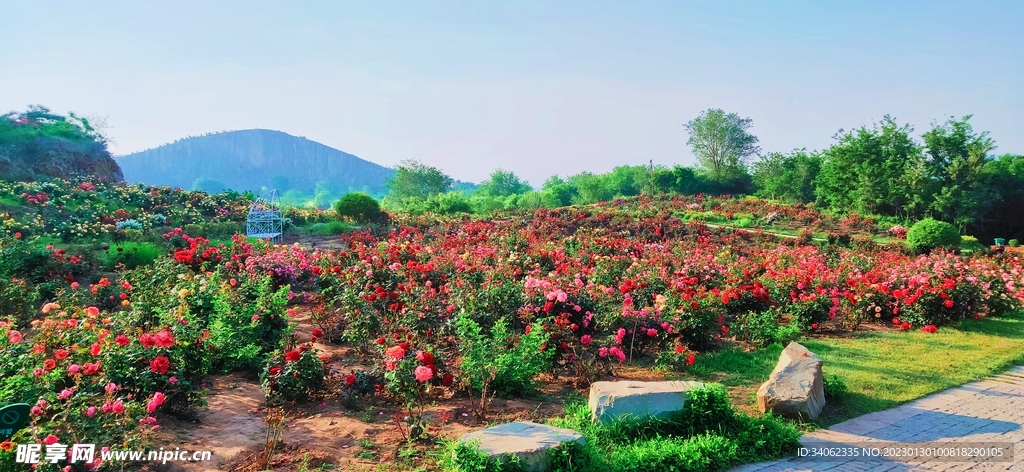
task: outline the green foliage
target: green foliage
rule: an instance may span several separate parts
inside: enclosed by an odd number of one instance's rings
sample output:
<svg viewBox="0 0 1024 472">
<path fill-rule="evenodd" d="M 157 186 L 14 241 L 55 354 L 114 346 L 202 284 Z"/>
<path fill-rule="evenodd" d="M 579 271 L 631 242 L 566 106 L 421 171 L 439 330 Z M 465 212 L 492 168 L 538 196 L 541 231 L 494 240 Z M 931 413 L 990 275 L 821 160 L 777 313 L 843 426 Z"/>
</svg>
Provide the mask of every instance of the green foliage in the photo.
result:
<svg viewBox="0 0 1024 472">
<path fill-rule="evenodd" d="M 112 270 L 122 264 L 124 268 L 130 270 L 138 267 L 151 265 L 162 252 L 161 248 L 151 243 L 128 242 L 110 247 L 104 254 L 102 262 L 105 267 Z"/>
<path fill-rule="evenodd" d="M 697 117 L 684 125 L 689 137 L 687 144 L 691 147 L 701 166 L 716 183 L 735 179 L 746 174 L 746 160 L 759 151 L 757 137 L 747 131 L 752 125 L 751 118 L 741 118 L 735 113 L 726 114 L 722 109 L 709 109 L 704 111 Z"/>
<path fill-rule="evenodd" d="M 283 314 L 287 301 L 288 286 L 272 291 L 270 276 L 243 279 L 237 291 L 224 289 L 214 294 L 211 302 L 213 309 L 209 321 L 209 336 L 214 352 L 211 358 L 213 371 L 226 373 L 238 371 L 257 372 L 263 367 L 272 351 L 278 349 L 282 340 L 291 330 Z"/>
<path fill-rule="evenodd" d="M 916 223 L 908 230 L 906 242 L 909 249 L 919 253 L 924 253 L 936 248 L 943 248 L 950 249 L 958 247 L 961 242 L 961 238 L 956 228 L 952 225 L 948 223 L 929 218 L 920 221 Z"/>
<path fill-rule="evenodd" d="M 1011 247 L 1019 247 L 1020 245 L 1019 240 L 1017 239 L 1010 239 L 1007 244 Z"/>
<path fill-rule="evenodd" d="M 14 180 L 31 180 L 48 176 L 66 178 L 76 175 L 94 175 L 103 180 L 114 181 L 123 179 L 120 169 L 107 150 L 107 139 L 93 121 L 70 113 L 66 116 L 53 113 L 47 108 L 39 105 L 32 105 L 24 112 L 9 112 L 0 116 L 0 178 Z"/>
<path fill-rule="evenodd" d="M 450 191 L 454 180 L 439 169 L 414 160 L 405 160 L 397 166 L 395 175 L 388 180 L 386 185 L 390 192 L 389 197 L 398 200 L 413 197 L 425 199 L 430 196 Z"/>
<path fill-rule="evenodd" d="M 851 131 L 839 130 L 838 142 L 822 153 L 824 160 L 817 181 L 816 191 L 818 203 L 841 212 L 852 211 L 869 214 L 889 214 L 900 216 L 919 214 L 925 210 L 921 194 L 923 183 L 921 148 L 909 135 L 914 129 L 909 125 L 900 126 L 892 116 L 885 115 L 881 123 Z"/>
<path fill-rule="evenodd" d="M 512 172 L 497 169 L 490 175 L 489 179 L 481 183 L 479 187 L 478 193 L 485 196 L 489 196 L 506 197 L 512 195 L 521 194 L 531 190 L 530 185 L 522 180 Z"/>
<path fill-rule="evenodd" d="M 322 236 L 334 236 L 342 234 L 351 230 L 353 228 L 348 224 L 341 221 L 330 221 L 332 222 L 316 223 L 309 227 L 309 233 Z"/>
<path fill-rule="evenodd" d="M 967 235 L 963 235 L 959 246 L 961 250 L 970 253 L 974 253 L 986 250 L 986 247 L 980 243 L 976 237 L 971 236 Z"/>
<path fill-rule="evenodd" d="M 822 156 L 817 153 L 808 153 L 805 149 L 793 150 L 790 154 L 772 153 L 762 156 L 760 160 L 754 164 L 753 181 L 757 189 L 756 195 L 767 198 L 792 202 L 810 203 L 816 200 L 815 182 L 822 166 Z"/>
<path fill-rule="evenodd" d="M 224 192 L 226 189 L 226 185 L 221 181 L 216 179 L 205 177 L 199 177 L 193 183 L 192 190 L 197 191 L 201 191 L 210 194 L 216 194 Z"/>
<path fill-rule="evenodd" d="M 681 413 L 668 418 L 645 418 L 623 417 L 610 422 L 596 423 L 591 421 L 589 409 L 585 401 L 568 402 L 565 415 L 550 421 L 553 425 L 577 430 L 585 436 L 586 444 L 576 457 L 577 463 L 586 463 L 587 467 L 579 470 L 635 471 L 646 470 L 726 470 L 738 464 L 766 461 L 792 454 L 799 445 L 800 433 L 792 426 L 772 416 L 750 417 L 733 411 L 726 389 L 719 384 L 708 384 L 704 387 L 689 391 L 686 405 Z"/>
<path fill-rule="evenodd" d="M 471 209 L 469 201 L 463 194 L 455 192 L 450 192 L 441 194 L 434 194 L 427 198 L 424 204 L 424 211 L 442 215 L 451 215 L 461 213 L 469 213 Z"/>
<path fill-rule="evenodd" d="M 326 387 L 327 368 L 309 343 L 285 353 L 277 353 L 267 362 L 265 370 L 260 374 L 261 384 L 268 399 L 279 399 L 287 401 L 305 401 L 323 392 Z M 296 355 L 297 359 L 291 360 L 288 355 Z"/>
<path fill-rule="evenodd" d="M 994 141 L 988 137 L 988 132 L 975 133 L 969 122 L 971 115 L 958 120 L 952 118 L 922 135 L 925 145 L 925 164 L 929 171 L 933 197 L 930 208 L 944 220 L 951 221 L 961 230 L 988 212 L 997 201 L 990 180 L 984 172 L 989 152 L 996 148 Z"/>
<path fill-rule="evenodd" d="M 830 402 L 838 401 L 847 395 L 849 390 L 845 382 L 839 377 L 835 375 L 824 376 L 823 383 L 824 381 L 824 392 L 826 400 Z"/>
<path fill-rule="evenodd" d="M 491 457 L 479 449 L 479 441 L 473 442 L 455 440 L 449 442 L 445 445 L 440 464 L 442 470 L 452 472 L 521 472 L 526 470 L 521 460 L 515 455 L 506 455 L 499 457 Z"/>
<path fill-rule="evenodd" d="M 674 438 L 656 438 L 627 445 L 614 453 L 611 469 L 615 471 L 628 472 L 643 472 L 650 471 L 681 472 L 716 471 L 726 470 L 736 462 L 738 454 L 736 442 L 715 434 L 705 434 L 684 439 Z"/>
<path fill-rule="evenodd" d="M 552 354 L 552 350 L 542 350 L 542 345 L 548 341 L 549 335 L 539 322 L 532 325 L 529 333 L 517 337 L 512 334 L 504 318 L 498 319 L 487 334 L 470 314 L 463 312 L 458 316 L 455 325 L 462 357 L 460 368 L 472 390 L 485 395 L 489 392 L 495 392 L 506 396 L 528 394 L 533 392 L 535 388 L 534 377 L 546 369 Z"/>
<path fill-rule="evenodd" d="M 380 221 L 384 215 L 381 210 L 378 202 L 370 196 L 364 193 L 353 192 L 345 195 L 335 203 L 334 209 L 340 217 L 349 219 L 358 223 L 368 223 Z"/>
<path fill-rule="evenodd" d="M 749 342 L 758 347 L 764 347 L 776 343 L 785 343 L 794 339 L 800 335 L 800 327 L 796 325 L 781 325 L 779 321 L 779 313 L 775 310 L 766 310 L 761 312 L 751 311 L 737 317 L 730 330 L 738 339 Z M 825 313 L 827 317 L 827 307 Z"/>
</svg>

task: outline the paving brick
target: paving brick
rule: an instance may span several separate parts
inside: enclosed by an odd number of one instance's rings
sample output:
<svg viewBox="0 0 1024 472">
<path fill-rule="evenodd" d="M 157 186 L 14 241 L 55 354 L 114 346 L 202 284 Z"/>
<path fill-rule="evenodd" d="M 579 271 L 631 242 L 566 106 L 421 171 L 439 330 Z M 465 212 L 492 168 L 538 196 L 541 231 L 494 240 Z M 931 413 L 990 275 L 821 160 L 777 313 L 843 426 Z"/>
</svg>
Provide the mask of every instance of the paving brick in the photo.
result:
<svg viewBox="0 0 1024 472">
<path fill-rule="evenodd" d="M 891 470 L 964 471 L 1010 470 L 1024 472 L 1024 365 L 994 378 L 976 382 L 923 398 L 894 409 L 870 414 L 835 425 L 828 429 L 807 434 L 800 441 L 805 444 L 825 442 L 837 447 L 847 444 L 877 441 L 902 442 L 930 442 L 937 441 L 955 443 L 1001 442 L 1014 443 L 1014 462 L 955 462 L 934 460 L 911 462 L 849 461 L 841 462 L 818 462 L 785 460 L 748 466 L 738 469 L 746 472 L 791 470 L 840 471 L 858 472 Z"/>
</svg>

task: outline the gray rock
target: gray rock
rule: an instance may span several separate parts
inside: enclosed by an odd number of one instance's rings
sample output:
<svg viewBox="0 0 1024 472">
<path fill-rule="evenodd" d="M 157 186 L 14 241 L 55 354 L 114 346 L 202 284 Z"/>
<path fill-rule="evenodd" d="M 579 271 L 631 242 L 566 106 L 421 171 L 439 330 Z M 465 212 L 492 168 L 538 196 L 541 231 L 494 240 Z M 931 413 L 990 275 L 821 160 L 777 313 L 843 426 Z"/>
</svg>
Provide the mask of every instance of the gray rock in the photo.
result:
<svg viewBox="0 0 1024 472">
<path fill-rule="evenodd" d="M 643 382 L 638 381 L 617 381 L 613 382 L 596 382 L 591 385 L 589 397 L 589 406 L 594 422 L 605 422 L 624 415 L 631 415 L 641 418 L 649 416 L 664 417 L 683 409 L 687 398 L 686 391 L 705 385 L 701 382 L 678 381 Z"/>
<path fill-rule="evenodd" d="M 465 434 L 461 437 L 461 441 L 480 441 L 480 449 L 491 456 L 516 455 L 521 459 L 527 470 L 539 472 L 547 470 L 549 463 L 548 451 L 569 442 L 577 442 L 582 445 L 586 443 L 582 435 L 574 430 L 554 427 L 531 422 L 512 422 Z"/>
<path fill-rule="evenodd" d="M 817 356 L 799 343 L 791 342 L 783 351 L 777 364 L 767 381 L 757 390 L 757 402 L 761 412 L 771 411 L 782 416 L 793 418 L 814 419 L 819 416 L 825 404 L 822 368 L 823 361 Z"/>
</svg>

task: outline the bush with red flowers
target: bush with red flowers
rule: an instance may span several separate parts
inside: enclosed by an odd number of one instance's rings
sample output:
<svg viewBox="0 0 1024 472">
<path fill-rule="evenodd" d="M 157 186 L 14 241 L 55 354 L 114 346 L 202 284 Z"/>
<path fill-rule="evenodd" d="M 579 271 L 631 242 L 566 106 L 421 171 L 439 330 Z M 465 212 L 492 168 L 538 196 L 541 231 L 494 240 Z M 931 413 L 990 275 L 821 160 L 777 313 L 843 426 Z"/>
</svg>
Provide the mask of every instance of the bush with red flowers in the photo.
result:
<svg viewBox="0 0 1024 472">
<path fill-rule="evenodd" d="M 260 376 L 261 384 L 269 401 L 304 401 L 321 395 L 326 389 L 326 379 L 329 372 L 324 362 L 320 357 L 312 342 L 308 342 L 274 353 L 267 363 L 264 370 Z"/>
</svg>

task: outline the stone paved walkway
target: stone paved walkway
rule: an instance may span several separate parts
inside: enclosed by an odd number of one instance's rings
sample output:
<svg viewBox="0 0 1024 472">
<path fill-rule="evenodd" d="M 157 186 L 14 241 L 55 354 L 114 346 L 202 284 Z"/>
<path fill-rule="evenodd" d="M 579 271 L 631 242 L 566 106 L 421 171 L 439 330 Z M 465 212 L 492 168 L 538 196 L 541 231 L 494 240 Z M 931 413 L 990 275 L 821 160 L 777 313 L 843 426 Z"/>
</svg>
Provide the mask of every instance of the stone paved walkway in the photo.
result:
<svg viewBox="0 0 1024 472">
<path fill-rule="evenodd" d="M 834 453 L 850 453 L 864 448 L 893 446 L 905 448 L 912 446 L 954 446 L 958 448 L 980 446 L 1005 446 L 1013 449 L 1012 462 L 959 458 L 955 460 L 933 458 L 929 460 L 895 460 L 888 458 L 849 457 L 841 460 L 820 458 L 791 458 L 774 462 L 753 464 L 737 468 L 733 472 L 776 471 L 954 471 L 1003 470 L 1024 471 L 1024 367 L 1018 367 L 995 377 L 938 393 L 893 409 L 865 415 L 803 436 L 800 441 L 804 448 L 827 448 Z"/>
</svg>

